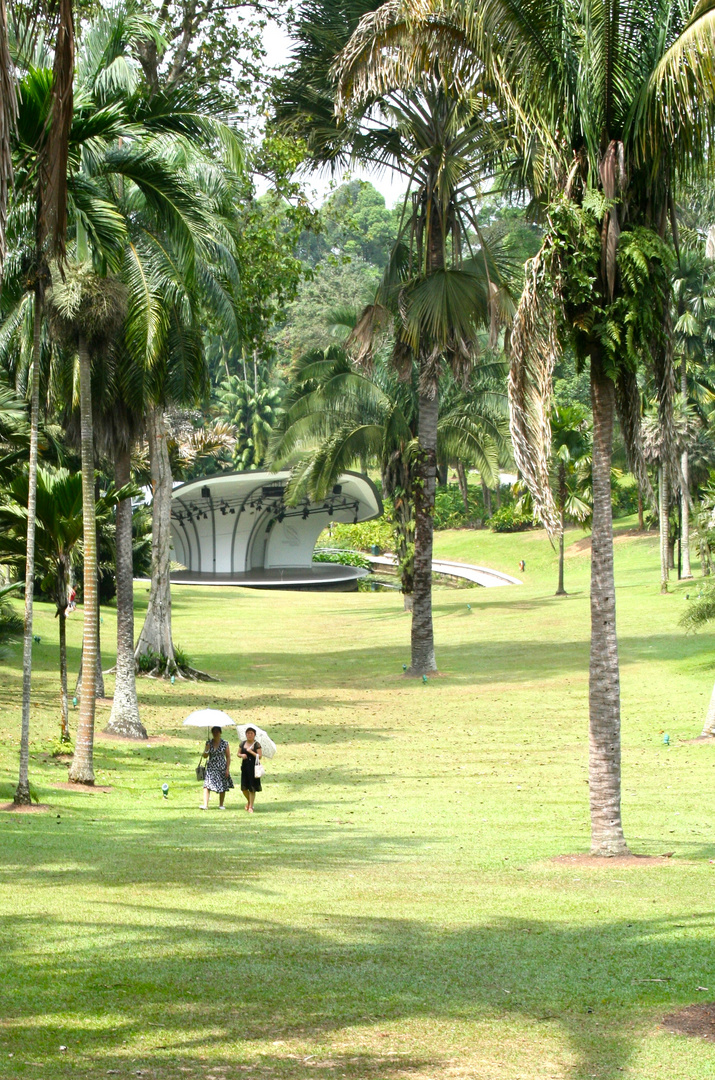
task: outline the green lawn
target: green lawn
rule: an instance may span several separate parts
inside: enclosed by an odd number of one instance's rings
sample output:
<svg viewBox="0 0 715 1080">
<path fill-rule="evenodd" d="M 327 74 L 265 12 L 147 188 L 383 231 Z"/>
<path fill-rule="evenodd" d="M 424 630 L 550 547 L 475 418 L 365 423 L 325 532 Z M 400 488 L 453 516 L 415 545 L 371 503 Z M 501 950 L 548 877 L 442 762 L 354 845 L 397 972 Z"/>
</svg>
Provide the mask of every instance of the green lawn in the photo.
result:
<svg viewBox="0 0 715 1080">
<path fill-rule="evenodd" d="M 89 794 L 59 788 L 67 769 L 48 755 L 58 729 L 57 630 L 49 605 L 37 606 L 31 778 L 47 814 L 2 813 L 0 1078 L 187 1077 L 515 1080 L 565 1079 L 713 1080 L 715 1043 L 668 1034 L 659 1027 L 664 1015 L 690 1003 L 715 1000 L 713 787 L 715 747 L 686 741 L 698 735 L 714 675 L 712 634 L 686 637 L 677 625 L 687 588 L 659 596 L 656 540 L 624 534 L 625 522 L 616 542 L 622 672 L 625 828 L 633 851 L 674 857 L 633 867 L 555 862 L 552 857 L 588 849 L 587 783 L 588 553 L 577 530 L 570 534 L 566 599 L 556 599 L 556 560 L 543 534 L 441 533 L 436 553 L 518 572 L 518 560 L 526 559 L 523 588 L 435 591 L 435 625 L 441 676 L 424 684 L 404 679 L 410 623 L 396 593 L 308 594 L 177 588 L 174 594 L 175 637 L 198 665 L 221 678 L 216 683 L 139 683 L 149 746 L 97 739 L 97 782 L 112 791 Z M 179 726 L 186 712 L 206 703 L 265 725 L 280 744 L 252 819 L 242 811 L 240 792 L 229 794 L 229 813 L 199 812 L 200 787 L 193 778 L 200 740 Z M 19 648 L 0 669 L 1 801 L 11 799 L 16 775 L 20 713 Z M 80 613 L 70 625 L 70 664 L 77 670 Z M 105 609 L 102 630 L 108 667 L 114 614 Z M 148 593 L 136 586 L 141 619 Z"/>
</svg>

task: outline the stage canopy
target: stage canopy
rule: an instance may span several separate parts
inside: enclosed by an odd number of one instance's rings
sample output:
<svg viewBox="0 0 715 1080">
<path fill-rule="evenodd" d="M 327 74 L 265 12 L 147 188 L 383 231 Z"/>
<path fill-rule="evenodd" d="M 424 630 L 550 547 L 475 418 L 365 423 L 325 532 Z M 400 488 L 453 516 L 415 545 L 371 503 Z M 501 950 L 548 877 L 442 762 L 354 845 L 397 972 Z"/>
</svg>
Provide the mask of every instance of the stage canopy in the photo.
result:
<svg viewBox="0 0 715 1080">
<path fill-rule="evenodd" d="M 216 474 L 176 486 L 172 496 L 171 527 L 174 560 L 187 569 L 172 574 L 172 581 L 189 584 L 242 585 L 257 588 L 354 588 L 365 570 L 333 564 L 312 562 L 316 539 L 329 522 L 356 523 L 378 517 L 382 512 L 382 501 L 373 483 L 367 476 L 351 472 L 343 473 L 326 499 L 318 502 L 304 498 L 294 506 L 285 505 L 285 489 L 290 473 L 250 472 Z"/>
</svg>

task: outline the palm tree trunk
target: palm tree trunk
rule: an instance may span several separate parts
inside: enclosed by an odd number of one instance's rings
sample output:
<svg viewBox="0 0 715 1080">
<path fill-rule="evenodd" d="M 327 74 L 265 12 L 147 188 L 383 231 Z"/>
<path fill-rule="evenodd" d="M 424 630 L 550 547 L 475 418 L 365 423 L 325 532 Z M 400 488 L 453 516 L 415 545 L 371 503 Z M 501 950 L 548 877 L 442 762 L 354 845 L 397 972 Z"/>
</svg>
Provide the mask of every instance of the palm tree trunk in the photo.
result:
<svg viewBox="0 0 715 1080">
<path fill-rule="evenodd" d="M 460 491 L 464 506 L 467 517 L 470 511 L 469 500 L 469 492 L 468 481 L 465 467 L 463 461 L 457 459 L 456 466 L 456 470 Z"/>
<path fill-rule="evenodd" d="M 12 150 L 11 139 L 17 115 L 17 96 L 13 65 L 8 46 L 6 0 L 0 0 L 0 282 L 1 284 L 6 248 L 6 218 L 8 189 L 12 179 Z"/>
<path fill-rule="evenodd" d="M 489 519 L 492 515 L 492 507 L 491 490 L 483 480 L 481 482 L 485 516 Z"/>
<path fill-rule="evenodd" d="M 153 494 L 152 513 L 152 568 L 150 600 L 144 624 L 135 652 L 135 659 L 151 650 L 161 658 L 160 670 L 162 674 L 170 674 L 176 666 L 172 636 L 171 619 L 170 563 L 171 540 L 170 531 L 171 499 L 173 482 L 167 446 L 167 431 L 163 413 L 158 407 L 150 411 L 148 418 L 148 437 L 150 453 Z"/>
<path fill-rule="evenodd" d="M 101 617 L 101 611 L 98 598 L 97 609 L 97 653 L 95 669 L 95 698 L 105 698 L 105 689 L 101 656 L 101 635 L 100 631 Z M 80 663 L 75 688 L 75 693 L 78 698 L 81 694 L 82 688 L 83 660 L 83 649 L 80 656 Z M 99 598 L 99 582 L 97 582 L 97 595 Z M 99 497 L 95 487 L 95 497 Z"/>
<path fill-rule="evenodd" d="M 59 632 L 60 669 L 61 689 L 61 741 L 70 742 L 70 736 L 68 714 L 68 690 L 67 667 L 66 626 L 66 589 L 65 592 L 65 606 L 58 608 Z"/>
<path fill-rule="evenodd" d="M 562 507 L 560 515 L 559 540 L 558 584 L 556 594 L 558 596 L 563 596 L 567 595 L 564 585 L 564 545 L 565 515 Z"/>
<path fill-rule="evenodd" d="M 28 805 L 31 801 L 29 786 L 29 745 L 33 626 L 37 473 L 39 424 L 39 378 L 41 333 L 43 302 L 41 286 L 35 288 L 34 309 L 31 408 L 31 424 L 28 487 L 25 596 L 23 648 L 23 681 L 21 737 L 18 785 L 14 797 L 14 802 L 19 805 Z"/>
<path fill-rule="evenodd" d="M 714 686 L 710 700 L 705 720 L 701 734 L 701 737 L 711 737 L 715 738 L 715 686 Z"/>
<path fill-rule="evenodd" d="M 692 572 L 690 558 L 690 527 L 689 512 L 690 494 L 689 471 L 689 456 L 687 448 L 682 451 L 681 460 L 682 483 L 681 492 L 681 541 L 682 563 L 682 579 L 692 579 Z M 687 409 L 688 400 L 687 377 L 685 358 L 683 357 L 681 368 L 681 396 L 683 404 Z"/>
<path fill-rule="evenodd" d="M 436 671 L 432 614 L 432 576 L 433 520 L 436 480 L 436 457 L 439 404 L 438 389 L 435 379 L 432 396 L 419 394 L 419 426 L 418 430 L 419 454 L 414 487 L 415 527 L 414 588 L 413 612 L 411 634 L 411 664 L 408 674 L 417 676 Z"/>
<path fill-rule="evenodd" d="M 84 557 L 83 608 L 83 673 L 79 717 L 73 760 L 69 772 L 69 780 L 75 783 L 94 784 L 93 750 L 95 711 L 98 613 L 97 562 L 97 541 L 95 503 L 90 356 L 84 336 L 80 334 L 79 344 L 82 488 L 83 494 L 83 535 Z"/>
<path fill-rule="evenodd" d="M 133 577 L 132 510 L 131 499 L 125 499 L 116 506 L 116 576 L 117 598 L 117 652 L 116 677 L 113 704 L 109 722 L 105 730 L 109 733 L 137 739 L 147 739 L 147 733 L 140 718 L 135 679 Z M 130 483 L 130 450 L 128 446 L 115 450 L 115 484 L 118 489 Z"/>
<path fill-rule="evenodd" d="M 668 593 L 669 569 L 669 544 L 668 539 L 669 501 L 668 480 L 665 468 L 662 464 L 659 468 L 659 519 L 660 541 L 661 581 L 661 593 Z"/>
<path fill-rule="evenodd" d="M 643 499 L 641 491 L 639 489 L 638 496 L 638 528 L 642 533 L 645 529 L 644 516 L 644 512 Z"/>
<path fill-rule="evenodd" d="M 622 829 L 621 808 L 620 686 L 616 626 L 611 493 L 611 465 L 615 400 L 614 385 L 604 373 L 599 355 L 591 355 L 591 393 L 593 417 L 593 509 L 591 587 L 591 639 L 589 681 L 589 781 L 591 821 L 591 851 L 593 855 L 612 856 L 628 853 Z"/>
</svg>

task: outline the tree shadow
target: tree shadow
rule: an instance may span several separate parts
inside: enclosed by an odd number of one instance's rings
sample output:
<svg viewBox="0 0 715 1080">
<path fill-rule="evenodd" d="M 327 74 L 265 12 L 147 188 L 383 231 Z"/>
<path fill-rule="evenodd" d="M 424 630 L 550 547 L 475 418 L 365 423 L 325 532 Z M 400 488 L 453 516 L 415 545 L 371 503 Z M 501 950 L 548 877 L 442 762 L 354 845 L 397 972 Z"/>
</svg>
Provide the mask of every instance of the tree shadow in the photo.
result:
<svg viewBox="0 0 715 1080">
<path fill-rule="evenodd" d="M 676 917 L 570 925 L 555 921 L 509 918 L 447 929 L 439 924 L 373 916 L 326 918 L 321 929 L 272 922 L 259 916 L 261 894 L 249 908 L 189 915 L 185 903 L 162 906 L 119 899 L 101 903 L 101 915 L 83 921 L 80 935 L 71 919 L 56 917 L 49 929 L 41 916 L 13 918 L 2 925 L 7 957 L 18 985 L 33 986 L 29 996 L 5 992 L 3 1015 L 14 1046 L 36 1035 L 36 1018 L 43 1015 L 42 1046 L 54 1078 L 65 1075 L 58 1045 L 70 1045 L 85 1064 L 83 1076 L 126 1066 L 125 1040 L 137 1042 L 154 1027 L 161 1033 L 131 1061 L 164 1078 L 168 1056 L 192 1069 L 259 1062 L 271 1073 L 296 1080 L 315 1075 L 314 1066 L 288 1054 L 292 1043 L 315 1043 L 326 1064 L 322 1075 L 390 1079 L 427 1065 L 440 1074 L 452 1047 L 439 1047 L 428 1059 L 396 1058 L 384 1052 L 343 1052 L 348 1030 L 363 1029 L 373 1039 L 386 1029 L 391 1040 L 408 1024 L 437 1024 L 440 1030 L 456 1023 L 497 1023 L 506 1019 L 500 1043 L 507 1049 L 514 1025 L 539 1024 L 565 1043 L 574 1063 L 566 1069 L 573 1080 L 617 1080 L 632 1060 L 642 1037 L 668 1008 L 690 1002 L 709 965 L 701 937 L 678 937 Z M 701 932 L 711 925 L 711 915 L 679 916 Z M 57 1008 L 57 985 L 61 977 L 62 1009 Z M 71 936 L 73 950 L 55 947 Z"/>
</svg>

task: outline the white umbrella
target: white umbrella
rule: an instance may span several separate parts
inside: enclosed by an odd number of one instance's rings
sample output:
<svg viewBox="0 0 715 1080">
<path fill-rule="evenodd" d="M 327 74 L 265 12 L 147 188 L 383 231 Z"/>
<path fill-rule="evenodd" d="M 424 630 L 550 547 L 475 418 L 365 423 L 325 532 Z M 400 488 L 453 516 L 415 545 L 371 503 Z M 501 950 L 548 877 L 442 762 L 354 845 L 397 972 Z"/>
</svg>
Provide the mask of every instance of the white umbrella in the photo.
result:
<svg viewBox="0 0 715 1080">
<path fill-rule="evenodd" d="M 183 722 L 183 726 L 194 727 L 205 727 L 210 728 L 214 726 L 224 727 L 229 725 L 234 726 L 235 722 L 228 714 L 220 710 L 212 709 L 203 709 L 194 711 L 187 716 Z"/>
<path fill-rule="evenodd" d="M 260 745 L 265 758 L 270 759 L 274 757 L 277 751 L 276 745 L 263 729 L 249 722 L 250 723 L 237 725 L 237 732 L 241 740 L 246 740 L 246 727 L 251 727 L 255 728 L 256 734 L 256 740 Z"/>
</svg>

